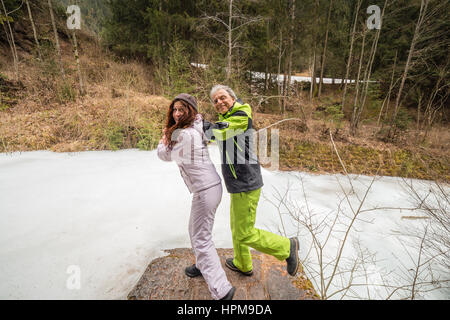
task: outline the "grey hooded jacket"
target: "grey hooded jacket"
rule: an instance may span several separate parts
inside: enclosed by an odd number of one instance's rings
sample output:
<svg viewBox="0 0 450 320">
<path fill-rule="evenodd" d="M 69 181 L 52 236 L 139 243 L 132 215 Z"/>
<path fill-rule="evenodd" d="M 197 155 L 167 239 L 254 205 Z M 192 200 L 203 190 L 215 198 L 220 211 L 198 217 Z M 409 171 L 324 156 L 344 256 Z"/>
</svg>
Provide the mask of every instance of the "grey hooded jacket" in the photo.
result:
<svg viewBox="0 0 450 320">
<path fill-rule="evenodd" d="M 188 128 L 176 130 L 172 135 L 172 139 L 176 139 L 177 142 L 171 150 L 161 142 L 157 148 L 157 153 L 159 158 L 164 161 L 175 161 L 179 168 L 182 177 L 190 192 L 195 193 L 206 189 L 221 183 L 221 180 L 214 165 L 210 159 L 207 147 L 207 139 L 203 131 L 203 120 L 201 114 L 197 114 L 192 126 Z"/>
</svg>

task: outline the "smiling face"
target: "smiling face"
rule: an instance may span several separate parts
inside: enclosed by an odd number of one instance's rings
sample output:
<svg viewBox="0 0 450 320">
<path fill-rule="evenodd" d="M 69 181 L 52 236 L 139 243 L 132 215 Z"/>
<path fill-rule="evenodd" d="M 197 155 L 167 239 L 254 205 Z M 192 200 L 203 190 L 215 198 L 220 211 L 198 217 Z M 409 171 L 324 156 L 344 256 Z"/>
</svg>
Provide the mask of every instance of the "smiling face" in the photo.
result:
<svg viewBox="0 0 450 320">
<path fill-rule="evenodd" d="M 225 114 L 233 105 L 235 101 L 233 97 L 225 90 L 223 89 L 219 89 L 214 93 L 212 98 L 216 111 L 221 114 Z"/>
<path fill-rule="evenodd" d="M 174 119 L 177 124 L 181 118 L 186 114 L 187 114 L 187 110 L 185 106 L 180 102 L 182 101 L 176 101 L 173 106 L 173 110 L 172 114 Z"/>
</svg>

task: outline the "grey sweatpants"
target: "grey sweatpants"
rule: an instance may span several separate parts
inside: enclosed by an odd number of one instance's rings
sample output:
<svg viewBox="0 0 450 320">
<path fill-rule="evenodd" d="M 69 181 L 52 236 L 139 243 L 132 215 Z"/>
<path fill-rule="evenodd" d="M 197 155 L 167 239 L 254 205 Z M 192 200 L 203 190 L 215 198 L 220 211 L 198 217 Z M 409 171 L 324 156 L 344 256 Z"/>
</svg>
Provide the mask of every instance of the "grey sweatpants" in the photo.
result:
<svg viewBox="0 0 450 320">
<path fill-rule="evenodd" d="M 212 232 L 216 210 L 221 200 L 222 194 L 222 185 L 220 184 L 193 194 L 191 213 L 189 223 L 189 233 L 192 247 L 195 255 L 197 268 L 200 270 L 209 288 L 212 298 L 217 300 L 222 298 L 228 293 L 232 286 L 228 280 L 222 266 L 212 239 Z"/>
</svg>

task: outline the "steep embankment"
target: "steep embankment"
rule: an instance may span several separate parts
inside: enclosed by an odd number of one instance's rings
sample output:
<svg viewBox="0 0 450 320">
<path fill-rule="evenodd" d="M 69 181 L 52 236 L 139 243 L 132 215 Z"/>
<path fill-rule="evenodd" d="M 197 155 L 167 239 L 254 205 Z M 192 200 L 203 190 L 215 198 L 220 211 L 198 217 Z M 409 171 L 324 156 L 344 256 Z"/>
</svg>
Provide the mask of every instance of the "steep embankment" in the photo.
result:
<svg viewBox="0 0 450 320">
<path fill-rule="evenodd" d="M 62 8 L 54 8 L 65 76 L 61 75 L 46 0 L 31 4 L 36 26 L 42 59 L 38 59 L 37 49 L 28 15 L 24 8 L 17 12 L 17 17 L 12 25 L 19 59 L 19 80 L 15 81 L 16 75 L 8 42 L 0 37 L 0 152 L 37 150 L 70 151 L 115 149 L 139 147 L 145 149 L 152 149 L 159 139 L 168 102 L 166 98 L 154 95 L 156 90 L 149 66 L 143 63 L 125 61 L 112 55 L 100 45 L 97 38 L 84 29 L 76 32 L 83 80 L 87 92 L 83 95 L 80 94 L 76 61 L 73 51 L 72 35 L 66 26 L 66 17 Z"/>
</svg>

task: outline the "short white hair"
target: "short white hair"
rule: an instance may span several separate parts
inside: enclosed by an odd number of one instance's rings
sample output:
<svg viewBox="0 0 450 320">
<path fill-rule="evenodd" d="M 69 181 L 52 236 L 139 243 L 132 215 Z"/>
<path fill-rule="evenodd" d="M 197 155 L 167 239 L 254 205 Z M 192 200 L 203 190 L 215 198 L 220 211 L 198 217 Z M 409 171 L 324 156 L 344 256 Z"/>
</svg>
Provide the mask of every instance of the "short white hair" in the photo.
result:
<svg viewBox="0 0 450 320">
<path fill-rule="evenodd" d="M 218 91 L 222 89 L 226 91 L 234 100 L 237 100 L 237 97 L 233 90 L 229 87 L 224 85 L 219 84 L 214 86 L 213 86 L 210 92 L 210 97 L 212 101 L 213 99 L 213 95 Z"/>
</svg>

